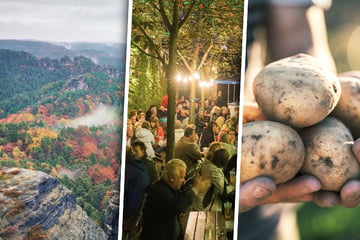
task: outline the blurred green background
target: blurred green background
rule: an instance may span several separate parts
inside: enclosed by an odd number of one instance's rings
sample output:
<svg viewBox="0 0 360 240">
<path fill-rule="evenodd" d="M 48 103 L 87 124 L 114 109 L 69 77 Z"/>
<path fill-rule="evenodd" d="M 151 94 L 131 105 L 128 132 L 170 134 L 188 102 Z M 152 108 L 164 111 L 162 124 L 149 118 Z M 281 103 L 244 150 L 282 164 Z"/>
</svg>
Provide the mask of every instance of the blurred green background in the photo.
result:
<svg viewBox="0 0 360 240">
<path fill-rule="evenodd" d="M 328 36 L 330 48 L 334 58 L 338 73 L 354 70 L 360 71 L 360 0 L 333 0 L 332 8 L 326 12 L 326 19 L 328 31 Z M 356 208 L 348 209 L 340 207 L 330 208 L 321 208 L 312 203 L 305 203 L 300 206 L 298 210 L 298 221 L 301 240 L 360 240 L 360 207 Z"/>
<path fill-rule="evenodd" d="M 329 45 L 335 61 L 337 69 L 339 73 L 351 70 L 360 70 L 360 54 L 359 50 L 360 46 L 360 0 L 333 0 L 333 5 L 325 14 L 328 32 Z"/>
</svg>

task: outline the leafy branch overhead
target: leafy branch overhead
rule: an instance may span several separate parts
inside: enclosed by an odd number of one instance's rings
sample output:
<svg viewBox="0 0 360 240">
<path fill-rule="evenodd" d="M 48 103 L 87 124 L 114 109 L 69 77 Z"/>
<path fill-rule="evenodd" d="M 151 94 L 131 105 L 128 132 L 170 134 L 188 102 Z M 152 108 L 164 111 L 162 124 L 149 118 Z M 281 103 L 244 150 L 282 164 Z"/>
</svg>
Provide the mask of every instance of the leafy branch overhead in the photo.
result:
<svg viewBox="0 0 360 240">
<path fill-rule="evenodd" d="M 174 33 L 178 30 L 177 36 L 178 42 L 176 50 L 179 59 L 177 63 L 179 67 L 192 73 L 200 70 L 207 65 L 217 66 L 218 70 L 218 74 L 222 77 L 230 77 L 239 73 L 240 66 L 242 33 L 243 1 L 222 1 L 216 0 L 212 1 L 198 0 L 181 2 L 177 1 L 167 2 L 160 0 L 158 1 L 135 1 L 133 9 L 132 47 L 133 46 L 146 56 L 159 60 L 164 67 L 168 64 L 168 50 L 170 33 Z"/>
<path fill-rule="evenodd" d="M 152 104 L 159 103 L 163 95 L 167 93 L 169 98 L 168 115 L 175 114 L 176 83 L 175 76 L 180 72 L 187 74 L 192 74 L 198 71 L 203 72 L 202 79 L 209 79 L 209 73 L 213 73 L 212 78 L 224 77 L 231 78 L 239 73 L 240 67 L 243 1 L 235 0 L 228 1 L 212 0 L 200 0 L 184 1 L 174 0 L 170 1 L 156 0 L 151 1 L 145 0 L 135 0 L 133 3 L 132 28 L 131 32 L 132 36 L 131 61 L 130 68 L 131 72 L 130 83 L 129 107 L 135 106 L 146 109 Z M 174 121 L 171 117 L 168 121 L 167 135 L 168 149 L 172 149 Z M 192 99 L 195 92 L 193 87 L 190 93 Z M 142 102 L 141 107 L 136 103 Z M 132 97 L 136 97 L 137 102 Z M 167 154 L 171 157 L 172 153 Z"/>
</svg>

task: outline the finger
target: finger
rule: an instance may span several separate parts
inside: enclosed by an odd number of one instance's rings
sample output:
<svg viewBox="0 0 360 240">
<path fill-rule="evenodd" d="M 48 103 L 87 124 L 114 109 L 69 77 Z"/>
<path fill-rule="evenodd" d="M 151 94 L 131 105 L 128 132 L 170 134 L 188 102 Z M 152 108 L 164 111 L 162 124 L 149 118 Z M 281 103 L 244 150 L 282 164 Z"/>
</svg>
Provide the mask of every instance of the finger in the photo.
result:
<svg viewBox="0 0 360 240">
<path fill-rule="evenodd" d="M 357 139 L 356 139 L 352 147 L 353 152 L 358 161 L 360 162 L 360 138 L 359 138 Z"/>
<path fill-rule="evenodd" d="M 318 206 L 323 207 L 333 207 L 337 205 L 340 201 L 339 195 L 337 193 L 328 191 L 321 191 L 314 194 L 314 201 Z"/>
<path fill-rule="evenodd" d="M 239 209 L 240 213 L 243 212 L 247 211 L 254 207 L 259 205 L 276 190 L 276 184 L 268 177 L 261 176 L 256 178 L 249 181 L 240 186 L 239 203 Z"/>
<path fill-rule="evenodd" d="M 264 203 L 290 202 L 311 201 L 313 197 L 312 193 L 319 191 L 321 188 L 321 184 L 317 178 L 313 176 L 307 175 L 302 175 L 304 176 L 299 176 L 283 184 L 278 185 L 275 193 L 264 201 Z"/>
<path fill-rule="evenodd" d="M 263 114 L 261 112 L 256 102 L 245 102 L 243 105 L 243 123 L 245 123 L 255 121 L 265 120 L 265 118 Z"/>
<path fill-rule="evenodd" d="M 345 207 L 352 208 L 358 206 L 360 203 L 360 181 L 352 180 L 351 180 L 345 184 L 342 188 L 340 193 L 341 199 L 341 205 Z"/>
</svg>

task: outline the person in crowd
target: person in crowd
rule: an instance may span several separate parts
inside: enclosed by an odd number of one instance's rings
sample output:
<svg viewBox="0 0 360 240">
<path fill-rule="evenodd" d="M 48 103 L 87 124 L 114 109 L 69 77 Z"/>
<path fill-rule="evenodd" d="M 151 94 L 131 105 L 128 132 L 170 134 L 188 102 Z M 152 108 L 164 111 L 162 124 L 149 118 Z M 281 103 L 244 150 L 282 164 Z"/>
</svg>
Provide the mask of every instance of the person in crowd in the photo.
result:
<svg viewBox="0 0 360 240">
<path fill-rule="evenodd" d="M 197 211 L 222 211 L 223 207 L 223 203 L 226 201 L 224 193 L 227 181 L 224 175 L 223 170 L 229 158 L 229 152 L 223 148 L 219 148 L 213 152 L 210 160 L 206 159 L 202 165 L 201 170 L 201 175 L 205 177 L 210 177 L 211 185 L 207 191 L 203 193 L 199 193 L 195 199 L 193 205 L 193 209 Z"/>
<path fill-rule="evenodd" d="M 140 129 L 141 129 L 143 124 L 146 120 L 145 117 L 145 113 L 143 112 L 138 112 L 138 119 L 136 123 L 135 124 L 135 132 Z"/>
<path fill-rule="evenodd" d="M 195 124 L 189 124 L 185 127 L 190 127 L 194 129 L 195 133 L 194 140 L 195 147 L 200 153 L 201 151 L 199 144 L 199 137 L 196 133 L 196 128 Z"/>
<path fill-rule="evenodd" d="M 150 129 L 150 124 L 147 120 L 142 123 L 142 127 L 140 129 L 136 130 L 135 135 L 136 139 L 139 140 L 145 144 L 146 148 L 146 152 L 148 157 L 153 158 L 155 157 L 155 152 L 153 146 L 155 143 L 155 139 Z"/>
<path fill-rule="evenodd" d="M 165 136 L 166 139 L 167 123 L 167 110 L 164 106 L 160 106 L 157 111 L 157 116 L 159 120 L 159 125 L 163 128 Z"/>
<path fill-rule="evenodd" d="M 215 151 L 219 149 L 224 148 L 224 143 L 220 142 L 217 142 L 215 141 L 211 143 L 210 144 L 208 148 L 208 151 L 206 152 L 205 159 L 209 160 L 209 161 L 211 160 L 213 155 Z"/>
<path fill-rule="evenodd" d="M 224 146 L 225 149 L 227 149 L 230 155 L 231 158 L 235 153 L 236 155 L 237 147 L 234 145 L 229 143 L 229 134 L 227 132 L 223 131 L 224 132 L 220 132 L 219 137 L 219 142 L 222 142 Z"/>
<path fill-rule="evenodd" d="M 151 105 L 147 111 L 146 111 L 145 115 L 145 119 L 146 121 L 150 121 L 150 119 L 152 116 L 157 117 L 157 109 L 156 105 Z"/>
<path fill-rule="evenodd" d="M 223 95 L 221 90 L 219 90 L 217 94 L 217 97 L 215 101 L 215 105 L 219 107 L 227 106 L 227 99 Z"/>
<path fill-rule="evenodd" d="M 237 136 L 237 133 L 235 129 L 236 128 L 231 128 L 227 130 L 228 134 L 228 143 L 235 146 L 236 148 L 237 146 L 237 141 L 238 143 L 237 138 L 238 140 Z"/>
<path fill-rule="evenodd" d="M 167 116 L 167 111 L 165 107 L 164 106 L 160 106 L 157 111 L 157 116 L 159 119 L 166 118 Z"/>
<path fill-rule="evenodd" d="M 200 138 L 200 148 L 202 149 L 205 147 L 209 147 L 210 143 L 216 141 L 216 137 L 215 137 L 217 129 L 217 125 L 215 121 L 210 121 L 206 127 L 204 128 Z"/>
<path fill-rule="evenodd" d="M 182 121 L 185 119 L 186 115 L 185 117 L 185 112 L 183 108 L 182 110 L 183 105 L 181 103 L 177 103 L 176 106 L 175 112 L 176 116 L 176 120 L 179 120 L 182 124 Z"/>
<path fill-rule="evenodd" d="M 142 141 L 136 140 L 132 145 L 132 152 L 135 158 L 144 162 L 146 166 L 148 174 L 150 179 L 150 183 L 152 183 L 158 180 L 157 169 L 156 171 L 155 163 L 153 160 L 149 158 L 146 152 L 146 146 Z"/>
<path fill-rule="evenodd" d="M 123 209 L 123 235 L 130 239 L 134 239 L 137 237 L 140 225 L 139 224 L 140 213 L 145 194 L 150 186 L 150 179 L 147 168 L 144 161 L 138 158 L 136 158 L 132 151 L 131 147 L 127 147 L 126 151 L 125 172 L 124 194 Z"/>
<path fill-rule="evenodd" d="M 207 190 L 210 184 L 210 179 L 207 179 L 198 175 L 194 179 L 192 187 L 186 190 L 182 190 L 187 170 L 187 167 L 185 162 L 179 159 L 171 159 L 166 165 L 161 179 L 152 185 L 146 199 L 143 210 L 143 218 L 142 225 L 141 240 L 179 240 L 184 238 L 184 233 L 179 222 L 180 214 L 184 213 L 191 205 L 196 195 Z"/>
<path fill-rule="evenodd" d="M 222 106 L 220 111 L 220 115 L 216 118 L 216 122 L 219 128 L 221 129 L 224 123 L 228 120 L 230 115 L 227 106 Z"/>
<path fill-rule="evenodd" d="M 212 108 L 212 107 L 209 100 L 207 99 L 205 99 L 204 102 L 204 106 L 203 106 L 205 114 L 206 115 L 210 115 Z"/>
<path fill-rule="evenodd" d="M 238 127 L 238 118 L 233 117 L 231 118 L 226 120 L 220 129 L 220 132 L 229 132 L 230 129 L 237 129 Z"/>
<path fill-rule="evenodd" d="M 167 111 L 168 105 L 168 94 L 166 94 L 166 96 L 165 94 L 163 98 L 162 98 L 160 106 L 164 107 L 164 111 Z"/>
<path fill-rule="evenodd" d="M 201 154 L 196 144 L 196 135 L 195 131 L 193 127 L 186 127 L 184 130 L 184 136 L 181 137 L 179 141 L 175 144 L 175 157 L 180 159 L 184 161 L 187 165 L 187 169 L 189 170 L 193 169 L 201 158 Z"/>
<path fill-rule="evenodd" d="M 182 106 L 183 109 L 189 111 L 189 108 L 190 104 L 188 100 L 186 98 L 185 100 L 181 102 Z"/>
<path fill-rule="evenodd" d="M 176 120 L 180 121 L 182 125 L 183 128 L 187 125 L 189 116 L 189 111 L 185 109 L 184 108 L 182 103 L 178 103 L 176 106 Z"/>
<path fill-rule="evenodd" d="M 160 152 L 162 148 L 166 145 L 165 139 L 165 135 L 163 129 L 160 125 L 159 120 L 156 116 L 152 116 L 149 121 L 150 123 L 151 131 L 154 136 L 155 142 L 153 145 L 155 152 Z"/>
<path fill-rule="evenodd" d="M 182 103 L 186 101 L 186 100 L 184 95 L 182 95 L 178 98 L 177 103 L 179 103 L 184 104 Z"/>
<path fill-rule="evenodd" d="M 136 121 L 137 123 L 138 114 L 137 110 L 132 109 L 131 111 L 130 109 L 128 116 L 128 120 L 130 120 L 132 125 L 135 127 Z"/>
<path fill-rule="evenodd" d="M 205 112 L 203 108 L 200 108 L 197 114 L 196 113 L 195 122 L 196 132 L 199 137 L 201 136 L 201 134 L 207 123 L 206 122 L 205 116 Z"/>
<path fill-rule="evenodd" d="M 132 144 L 135 140 L 134 129 L 134 127 L 131 122 L 132 122 L 130 118 L 127 125 L 126 140 L 126 146 L 131 147 Z"/>
<path fill-rule="evenodd" d="M 216 121 L 216 119 L 220 116 L 221 112 L 221 108 L 217 106 L 213 106 L 210 113 L 210 120 L 212 121 Z"/>
</svg>

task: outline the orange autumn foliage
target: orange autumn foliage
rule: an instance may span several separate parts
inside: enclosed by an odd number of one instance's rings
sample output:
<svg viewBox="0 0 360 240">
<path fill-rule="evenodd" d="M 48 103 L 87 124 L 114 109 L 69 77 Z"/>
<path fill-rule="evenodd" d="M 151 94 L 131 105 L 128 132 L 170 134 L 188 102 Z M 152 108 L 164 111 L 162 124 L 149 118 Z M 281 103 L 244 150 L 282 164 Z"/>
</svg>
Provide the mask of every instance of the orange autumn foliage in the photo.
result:
<svg viewBox="0 0 360 240">
<path fill-rule="evenodd" d="M 35 147 L 39 147 L 40 145 L 41 139 L 47 136 L 48 137 L 53 138 L 53 139 L 58 137 L 58 135 L 57 133 L 45 128 L 40 128 L 36 127 L 38 128 L 30 128 L 27 132 L 32 138 L 32 143 L 28 146 L 27 150 L 30 150 Z"/>
<path fill-rule="evenodd" d="M 16 123 L 25 122 L 34 123 L 36 118 L 35 117 L 33 114 L 29 113 L 18 113 L 16 114 L 11 114 L 7 117 L 2 119 L 0 119 L 0 123 L 3 124 L 12 123 Z"/>
<path fill-rule="evenodd" d="M 49 110 L 46 106 L 40 105 L 38 107 L 38 112 L 36 112 L 40 115 L 49 116 Z"/>
<path fill-rule="evenodd" d="M 94 184 L 98 184 L 99 182 L 103 182 L 107 180 L 109 180 L 113 183 L 116 179 L 116 176 L 111 166 L 109 166 L 105 167 L 99 164 L 95 164 L 87 169 L 87 173 L 94 183 Z"/>
<path fill-rule="evenodd" d="M 92 153 L 97 154 L 98 150 L 98 149 L 97 145 L 92 142 L 85 142 L 82 147 L 82 157 L 85 158 L 85 157 L 90 155 Z"/>
<path fill-rule="evenodd" d="M 2 151 L 6 153 L 7 154 L 12 153 L 14 148 L 16 147 L 16 144 L 14 143 L 9 142 L 7 143 L 2 147 Z"/>
</svg>

